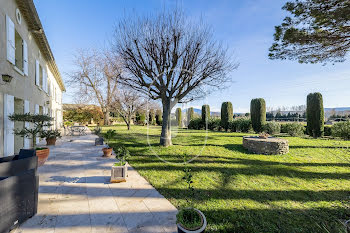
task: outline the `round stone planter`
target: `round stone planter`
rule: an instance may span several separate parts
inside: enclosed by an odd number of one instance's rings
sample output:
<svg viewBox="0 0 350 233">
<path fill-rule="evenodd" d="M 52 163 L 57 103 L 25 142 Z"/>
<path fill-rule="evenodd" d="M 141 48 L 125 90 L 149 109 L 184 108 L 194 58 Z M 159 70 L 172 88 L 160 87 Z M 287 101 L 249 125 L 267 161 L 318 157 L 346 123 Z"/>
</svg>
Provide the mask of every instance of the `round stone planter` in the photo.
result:
<svg viewBox="0 0 350 233">
<path fill-rule="evenodd" d="M 243 137 L 243 147 L 249 151 L 249 152 L 257 154 L 261 154 L 274 155 L 285 154 L 289 152 L 289 145 L 287 140 L 281 138 L 269 137 L 265 139 L 266 138 L 261 138 L 254 136 L 247 136 Z"/>
<path fill-rule="evenodd" d="M 177 223 L 177 225 L 178 233 L 200 233 L 204 232 L 207 226 L 207 223 L 205 215 L 199 210 L 197 209 L 195 209 L 199 214 L 201 216 L 202 222 L 202 226 L 198 229 L 194 230 L 190 230 L 186 229 L 179 223 Z"/>
</svg>

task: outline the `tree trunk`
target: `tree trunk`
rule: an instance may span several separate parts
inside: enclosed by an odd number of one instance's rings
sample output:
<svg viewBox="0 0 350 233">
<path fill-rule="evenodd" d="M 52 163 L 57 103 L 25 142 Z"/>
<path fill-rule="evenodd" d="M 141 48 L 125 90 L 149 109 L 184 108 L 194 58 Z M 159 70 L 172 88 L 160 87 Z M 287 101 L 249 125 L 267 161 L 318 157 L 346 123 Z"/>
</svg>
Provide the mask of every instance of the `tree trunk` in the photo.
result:
<svg viewBox="0 0 350 233">
<path fill-rule="evenodd" d="M 170 101 L 163 101 L 163 118 L 161 136 L 160 141 L 160 145 L 167 147 L 172 145 L 171 134 L 171 121 L 170 117 L 171 113 L 171 106 Z"/>
<path fill-rule="evenodd" d="M 105 111 L 104 114 L 104 125 L 110 125 L 109 116 L 110 112 L 109 111 Z"/>
</svg>

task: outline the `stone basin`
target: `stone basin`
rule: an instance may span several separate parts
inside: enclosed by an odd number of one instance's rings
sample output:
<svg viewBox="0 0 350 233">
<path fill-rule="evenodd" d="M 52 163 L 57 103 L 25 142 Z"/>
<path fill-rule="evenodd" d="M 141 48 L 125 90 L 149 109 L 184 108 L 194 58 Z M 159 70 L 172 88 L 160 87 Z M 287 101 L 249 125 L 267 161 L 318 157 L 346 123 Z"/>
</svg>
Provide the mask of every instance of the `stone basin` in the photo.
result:
<svg viewBox="0 0 350 233">
<path fill-rule="evenodd" d="M 274 155 L 285 154 L 289 152 L 289 147 L 288 140 L 280 138 L 271 137 L 265 138 L 260 138 L 256 136 L 244 136 L 243 139 L 243 147 L 252 153 L 259 154 Z"/>
</svg>

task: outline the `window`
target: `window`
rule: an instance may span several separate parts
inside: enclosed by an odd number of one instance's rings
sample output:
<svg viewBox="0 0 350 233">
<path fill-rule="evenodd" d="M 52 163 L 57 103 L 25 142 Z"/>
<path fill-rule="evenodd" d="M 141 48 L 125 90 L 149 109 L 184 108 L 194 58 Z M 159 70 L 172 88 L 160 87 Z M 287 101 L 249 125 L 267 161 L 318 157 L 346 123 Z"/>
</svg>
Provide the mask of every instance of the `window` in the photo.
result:
<svg viewBox="0 0 350 233">
<path fill-rule="evenodd" d="M 43 87 L 43 69 L 41 65 L 39 65 L 39 85 L 42 89 Z"/>
<path fill-rule="evenodd" d="M 21 71 L 23 71 L 23 61 L 24 63 L 23 54 L 23 41 L 21 37 L 17 31 L 15 31 L 15 66 Z"/>
<path fill-rule="evenodd" d="M 25 40 L 23 40 L 21 36 L 15 28 L 15 26 L 13 22 L 8 15 L 7 17 L 6 15 L 6 23 L 7 31 L 6 29 L 7 41 L 7 60 L 12 64 L 13 64 L 17 71 L 18 71 L 23 75 L 28 75 L 28 57 L 27 44 Z"/>
</svg>

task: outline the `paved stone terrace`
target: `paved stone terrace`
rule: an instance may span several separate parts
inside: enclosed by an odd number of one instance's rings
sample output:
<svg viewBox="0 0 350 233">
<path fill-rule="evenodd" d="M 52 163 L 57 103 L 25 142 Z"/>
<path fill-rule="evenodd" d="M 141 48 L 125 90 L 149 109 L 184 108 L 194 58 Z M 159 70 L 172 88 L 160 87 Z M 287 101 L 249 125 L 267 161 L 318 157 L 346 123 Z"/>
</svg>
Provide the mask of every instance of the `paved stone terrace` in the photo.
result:
<svg viewBox="0 0 350 233">
<path fill-rule="evenodd" d="M 17 233 L 62 232 L 146 232 L 154 233 L 161 232 L 176 232 L 176 217 L 177 209 L 161 195 L 142 177 L 130 167 L 128 181 L 124 183 L 113 184 L 109 183 L 111 166 L 115 160 L 101 158 L 102 152 L 102 146 L 94 146 L 95 135 L 85 135 L 87 136 L 66 137 L 59 141 L 55 147 L 50 147 L 50 156 L 46 164 L 38 169 L 40 180 L 38 214 L 11 232 Z"/>
</svg>

